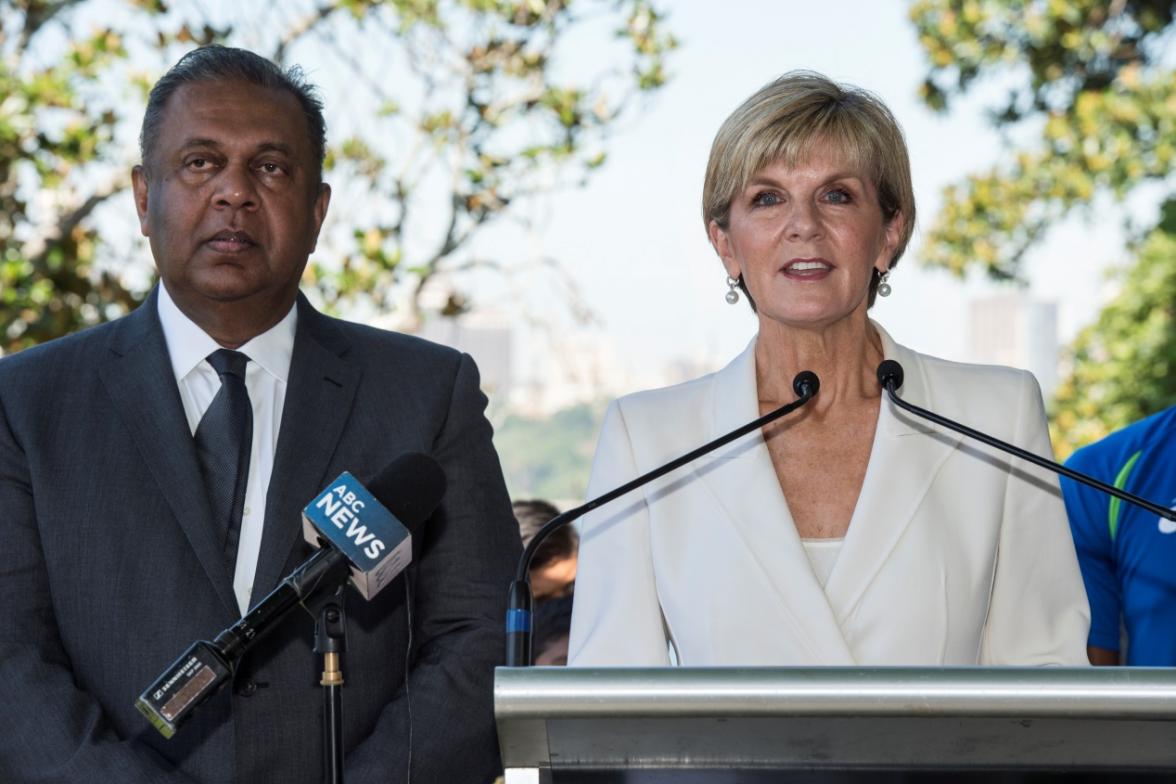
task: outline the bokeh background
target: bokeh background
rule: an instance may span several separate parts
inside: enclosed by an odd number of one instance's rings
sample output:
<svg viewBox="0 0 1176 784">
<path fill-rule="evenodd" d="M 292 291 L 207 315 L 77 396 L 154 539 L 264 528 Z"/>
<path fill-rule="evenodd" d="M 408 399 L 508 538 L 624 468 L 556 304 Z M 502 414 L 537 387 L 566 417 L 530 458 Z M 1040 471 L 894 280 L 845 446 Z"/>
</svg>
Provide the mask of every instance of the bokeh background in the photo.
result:
<svg viewBox="0 0 1176 784">
<path fill-rule="evenodd" d="M 903 344 L 951 359 L 1025 366 L 1043 383 L 1059 456 L 1176 401 L 1176 44 L 1175 3 L 1121 0 L 828 0 L 820 3 L 759 0 L 322 0 L 208 2 L 146 0 L 0 1 L 0 346 L 8 353 L 119 315 L 138 304 L 155 280 L 148 249 L 138 232 L 128 188 L 146 90 L 184 51 L 208 41 L 243 46 L 304 70 L 324 96 L 330 146 L 327 177 L 336 195 L 304 287 L 317 305 L 344 317 L 417 333 L 471 352 L 481 365 L 511 495 L 574 501 L 583 493 L 602 407 L 616 395 L 683 380 L 721 367 L 755 335 L 751 312 L 724 303 L 724 274 L 706 240 L 698 203 L 709 144 L 720 123 L 751 92 L 787 70 L 806 68 L 874 91 L 893 109 L 908 136 L 920 212 L 916 236 L 873 315 Z"/>
</svg>

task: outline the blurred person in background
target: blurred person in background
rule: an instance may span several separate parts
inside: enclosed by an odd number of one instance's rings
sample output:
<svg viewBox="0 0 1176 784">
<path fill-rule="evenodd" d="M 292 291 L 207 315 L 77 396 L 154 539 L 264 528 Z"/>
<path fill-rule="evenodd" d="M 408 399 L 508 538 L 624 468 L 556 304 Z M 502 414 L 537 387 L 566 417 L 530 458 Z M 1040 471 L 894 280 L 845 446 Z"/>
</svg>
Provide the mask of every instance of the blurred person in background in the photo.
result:
<svg viewBox="0 0 1176 784">
<path fill-rule="evenodd" d="M 1176 523 L 1063 477 L 1061 485 L 1091 610 L 1091 626 L 1087 650 L 1092 665 L 1176 666 L 1176 536 Z M 1140 421 L 1072 454 L 1066 465 L 1156 503 L 1176 506 L 1176 407 L 1172 407 Z"/>
<path fill-rule="evenodd" d="M 537 602 L 572 594 L 576 576 L 579 538 L 574 526 L 565 525 L 551 534 L 537 549 L 529 569 L 533 597 Z M 512 507 L 519 526 L 523 547 L 527 546 L 542 527 L 561 512 L 546 500 L 514 500 Z"/>
<path fill-rule="evenodd" d="M 529 571 L 529 575 L 535 604 L 534 609 L 535 617 L 534 660 L 536 665 L 565 665 L 568 657 L 568 644 L 579 543 L 579 538 L 574 526 L 565 525 L 552 533 L 537 549 Z M 544 500 L 520 500 L 513 503 L 513 510 L 519 525 L 523 546 L 527 546 L 543 526 L 560 513 L 557 507 Z"/>
</svg>

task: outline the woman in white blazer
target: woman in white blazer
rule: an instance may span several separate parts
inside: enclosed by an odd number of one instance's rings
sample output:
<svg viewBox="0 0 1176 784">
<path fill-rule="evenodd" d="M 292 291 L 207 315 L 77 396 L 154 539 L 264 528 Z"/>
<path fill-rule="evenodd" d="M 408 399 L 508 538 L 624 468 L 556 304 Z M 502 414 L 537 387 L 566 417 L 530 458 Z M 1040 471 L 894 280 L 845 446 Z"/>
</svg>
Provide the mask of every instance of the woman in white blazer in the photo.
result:
<svg viewBox="0 0 1176 784">
<path fill-rule="evenodd" d="M 1089 611 L 1057 483 L 1052 475 L 912 417 L 883 400 L 875 374 L 882 359 L 896 359 L 905 368 L 903 398 L 1044 455 L 1051 453 L 1040 390 L 1032 376 L 1020 370 L 950 363 L 899 346 L 866 314 L 876 295 L 889 294 L 888 279 L 910 237 L 916 215 L 906 146 L 893 115 L 875 96 L 809 72 L 793 72 L 766 86 L 738 108 L 717 133 L 707 170 L 702 207 L 709 237 L 728 273 L 729 303 L 745 295 L 759 319 L 758 334 L 745 351 L 717 373 L 680 385 L 621 398 L 607 412 L 588 491 L 592 498 L 794 399 L 791 382 L 798 372 L 812 369 L 822 381 L 816 399 L 795 412 L 584 518 L 570 645 L 572 665 L 844 665 L 1084 664 Z"/>
</svg>

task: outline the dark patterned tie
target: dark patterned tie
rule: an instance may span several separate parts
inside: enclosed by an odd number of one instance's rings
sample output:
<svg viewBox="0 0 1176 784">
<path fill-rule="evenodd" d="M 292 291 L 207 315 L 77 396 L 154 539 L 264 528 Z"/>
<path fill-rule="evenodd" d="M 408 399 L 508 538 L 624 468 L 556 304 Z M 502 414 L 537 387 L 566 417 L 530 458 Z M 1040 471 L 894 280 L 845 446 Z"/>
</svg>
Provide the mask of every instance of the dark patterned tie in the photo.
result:
<svg viewBox="0 0 1176 784">
<path fill-rule="evenodd" d="M 249 467 L 252 436 L 252 411 L 245 380 L 248 357 L 236 351 L 220 349 L 206 358 L 220 376 L 221 387 L 198 425 L 195 435 L 195 443 L 211 507 L 223 538 L 226 558 L 231 570 L 235 565 Z"/>
</svg>

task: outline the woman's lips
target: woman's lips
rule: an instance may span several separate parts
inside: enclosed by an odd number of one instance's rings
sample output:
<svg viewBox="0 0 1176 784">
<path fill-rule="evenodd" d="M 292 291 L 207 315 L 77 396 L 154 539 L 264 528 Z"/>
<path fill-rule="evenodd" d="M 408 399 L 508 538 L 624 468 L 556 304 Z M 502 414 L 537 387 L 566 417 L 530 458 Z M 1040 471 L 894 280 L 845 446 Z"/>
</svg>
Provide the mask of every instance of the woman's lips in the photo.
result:
<svg viewBox="0 0 1176 784">
<path fill-rule="evenodd" d="M 833 265 L 823 259 L 793 259 L 784 266 L 781 271 L 786 277 L 799 280 L 819 280 L 828 276 L 833 269 Z"/>
</svg>

